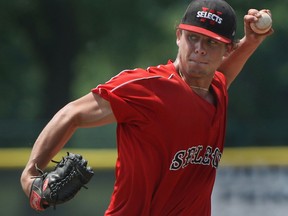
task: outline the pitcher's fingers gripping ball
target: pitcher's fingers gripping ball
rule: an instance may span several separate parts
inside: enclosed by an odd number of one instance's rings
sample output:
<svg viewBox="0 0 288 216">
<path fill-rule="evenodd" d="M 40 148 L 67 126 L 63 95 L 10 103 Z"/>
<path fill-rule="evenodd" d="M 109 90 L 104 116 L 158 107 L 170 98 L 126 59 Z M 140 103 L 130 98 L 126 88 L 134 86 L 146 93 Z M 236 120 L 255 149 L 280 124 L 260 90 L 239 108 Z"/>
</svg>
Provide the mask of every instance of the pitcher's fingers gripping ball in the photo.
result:
<svg viewBox="0 0 288 216">
<path fill-rule="evenodd" d="M 73 198 L 79 190 L 87 184 L 90 180 L 94 174 L 93 170 L 89 167 L 87 167 L 87 162 L 80 154 L 67 153 L 67 156 L 63 157 L 60 162 L 53 162 L 57 163 L 53 171 L 44 173 L 35 165 L 40 174 L 39 176 L 35 176 L 31 187 L 30 198 L 30 204 L 32 208 L 38 211 L 42 211 L 50 206 L 55 206 L 59 204 L 63 203 Z"/>
<path fill-rule="evenodd" d="M 257 21 L 250 24 L 251 28 L 255 33 L 260 34 L 264 34 L 268 32 L 271 29 L 272 25 L 272 20 L 271 16 L 265 11 L 263 10 L 259 11 L 259 12 L 261 16 L 259 17 Z"/>
</svg>

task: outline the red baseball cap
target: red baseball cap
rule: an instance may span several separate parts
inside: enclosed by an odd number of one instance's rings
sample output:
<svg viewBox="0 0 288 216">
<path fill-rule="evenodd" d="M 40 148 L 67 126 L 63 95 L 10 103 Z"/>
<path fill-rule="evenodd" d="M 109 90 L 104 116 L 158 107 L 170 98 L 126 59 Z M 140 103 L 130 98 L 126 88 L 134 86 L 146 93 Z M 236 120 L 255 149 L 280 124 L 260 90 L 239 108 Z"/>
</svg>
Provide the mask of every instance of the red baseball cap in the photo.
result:
<svg viewBox="0 0 288 216">
<path fill-rule="evenodd" d="M 217 40 L 225 43 L 229 43 L 233 42 L 236 32 L 236 16 L 235 12 L 231 6 L 224 0 L 192 0 L 187 9 L 178 27 L 180 29 L 194 32 L 208 36 Z"/>
</svg>

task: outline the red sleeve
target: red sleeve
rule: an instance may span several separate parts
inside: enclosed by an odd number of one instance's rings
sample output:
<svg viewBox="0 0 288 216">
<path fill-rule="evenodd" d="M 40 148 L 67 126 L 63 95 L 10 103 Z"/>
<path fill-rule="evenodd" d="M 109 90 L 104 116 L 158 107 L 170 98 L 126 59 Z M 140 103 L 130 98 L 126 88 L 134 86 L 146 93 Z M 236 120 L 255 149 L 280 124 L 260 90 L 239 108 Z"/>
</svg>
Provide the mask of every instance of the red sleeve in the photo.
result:
<svg viewBox="0 0 288 216">
<path fill-rule="evenodd" d="M 119 74 L 104 84 L 99 85 L 91 91 L 98 94 L 103 98 L 109 101 L 114 114 L 116 118 L 118 123 L 125 123 L 133 121 L 136 123 L 138 121 L 145 121 L 146 116 L 153 110 L 153 106 L 154 94 L 147 88 L 144 86 L 149 85 L 149 75 L 146 70 L 139 69 L 135 70 L 129 71 L 124 71 Z"/>
<path fill-rule="evenodd" d="M 227 85 L 227 81 L 225 75 L 223 73 L 219 72 L 216 71 L 214 78 L 212 82 L 213 85 L 216 86 L 216 90 L 215 88 L 216 94 L 220 96 L 221 95 L 223 95 L 224 102 L 226 105 L 227 107 L 228 103 L 228 98 Z"/>
</svg>

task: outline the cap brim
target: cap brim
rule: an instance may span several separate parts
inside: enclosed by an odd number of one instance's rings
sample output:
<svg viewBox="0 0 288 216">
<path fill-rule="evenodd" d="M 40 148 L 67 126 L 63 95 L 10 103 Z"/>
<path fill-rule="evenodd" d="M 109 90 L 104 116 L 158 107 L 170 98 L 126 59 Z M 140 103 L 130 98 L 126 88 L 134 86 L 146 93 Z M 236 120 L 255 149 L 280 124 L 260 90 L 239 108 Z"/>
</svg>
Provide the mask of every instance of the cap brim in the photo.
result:
<svg viewBox="0 0 288 216">
<path fill-rule="evenodd" d="M 194 32 L 205 35 L 222 42 L 228 44 L 232 42 L 231 40 L 215 33 L 206 29 L 199 27 L 186 24 L 181 24 L 177 27 L 180 29 L 181 29 Z"/>
</svg>

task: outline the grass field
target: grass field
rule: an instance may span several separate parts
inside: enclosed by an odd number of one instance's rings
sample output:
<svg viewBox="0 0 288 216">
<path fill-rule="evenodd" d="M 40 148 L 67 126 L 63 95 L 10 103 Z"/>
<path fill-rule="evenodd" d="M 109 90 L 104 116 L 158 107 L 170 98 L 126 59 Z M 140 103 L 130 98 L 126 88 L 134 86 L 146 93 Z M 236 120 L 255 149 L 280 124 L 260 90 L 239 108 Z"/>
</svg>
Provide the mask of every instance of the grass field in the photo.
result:
<svg viewBox="0 0 288 216">
<path fill-rule="evenodd" d="M 223 156 L 221 160 L 220 166 L 288 166 L 288 147 L 246 147 L 244 148 L 225 148 Z M 117 154 L 116 149 L 67 149 L 65 148 L 57 154 L 54 160 L 61 160 L 62 156 L 66 155 L 67 151 L 74 153 L 78 153 L 84 155 L 85 159 L 89 161 L 89 165 L 94 168 L 101 169 L 114 169 L 115 162 Z M 0 151 L 0 169 L 9 169 L 14 168 L 16 169 L 24 167 L 29 157 L 31 149 L 23 148 L 2 148 Z"/>
</svg>

